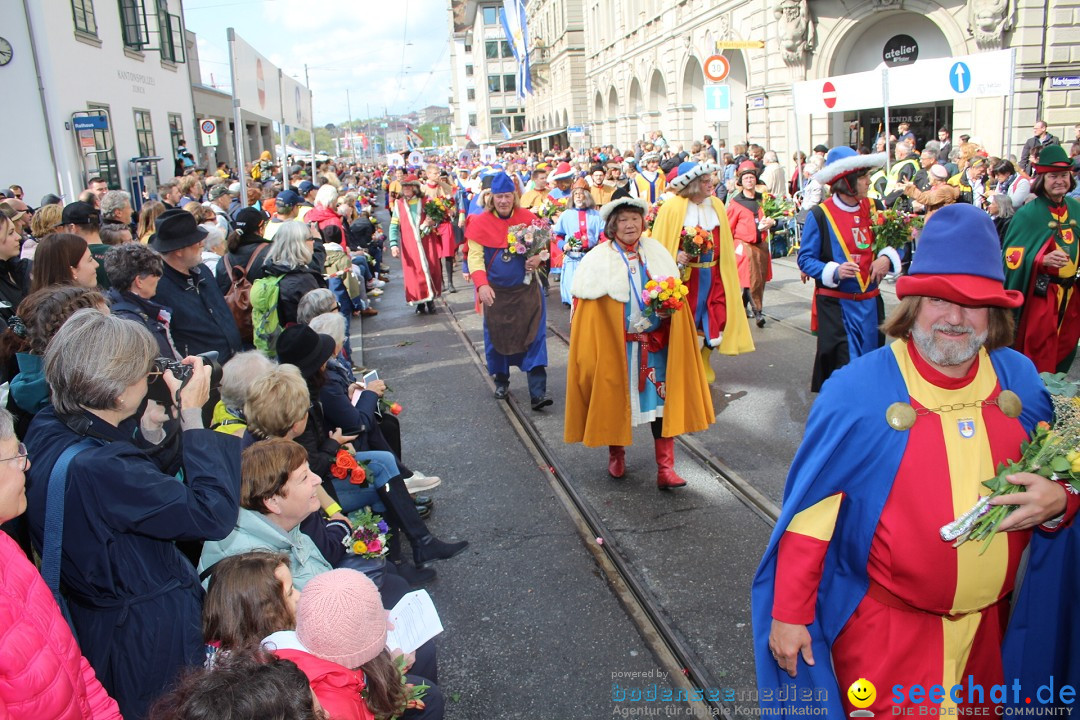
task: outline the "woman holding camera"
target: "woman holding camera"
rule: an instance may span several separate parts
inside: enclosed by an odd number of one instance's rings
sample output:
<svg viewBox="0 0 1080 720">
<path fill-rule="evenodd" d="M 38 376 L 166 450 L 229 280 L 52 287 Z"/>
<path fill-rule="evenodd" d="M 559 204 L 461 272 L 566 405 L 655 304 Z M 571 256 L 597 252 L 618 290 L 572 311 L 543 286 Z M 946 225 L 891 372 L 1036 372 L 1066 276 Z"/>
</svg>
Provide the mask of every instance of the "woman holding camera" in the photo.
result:
<svg viewBox="0 0 1080 720">
<path fill-rule="evenodd" d="M 126 718 L 143 717 L 152 700 L 164 691 L 182 667 L 200 665 L 203 653 L 200 623 L 202 592 L 195 569 L 177 548 L 175 541 L 221 539 L 233 529 L 238 513 L 240 477 L 240 441 L 202 428 L 201 408 L 208 400 L 211 370 L 197 357 L 182 360 L 193 369 L 186 383 L 155 369 L 158 346 L 145 327 L 92 309 L 79 310 L 60 328 L 46 350 L 44 368 L 54 404 L 39 413 L 24 442 L 35 461 L 30 469 L 28 490 L 30 534 L 39 552 L 58 540 L 54 523 L 46 523 L 51 484 L 60 483 L 62 530 L 60 581 L 82 650 Z M 179 414 L 182 436 L 179 468 L 160 468 L 148 453 L 148 438 L 163 440 L 161 428 L 144 419 L 140 433 L 136 432 L 150 382 L 165 384 Z"/>
</svg>

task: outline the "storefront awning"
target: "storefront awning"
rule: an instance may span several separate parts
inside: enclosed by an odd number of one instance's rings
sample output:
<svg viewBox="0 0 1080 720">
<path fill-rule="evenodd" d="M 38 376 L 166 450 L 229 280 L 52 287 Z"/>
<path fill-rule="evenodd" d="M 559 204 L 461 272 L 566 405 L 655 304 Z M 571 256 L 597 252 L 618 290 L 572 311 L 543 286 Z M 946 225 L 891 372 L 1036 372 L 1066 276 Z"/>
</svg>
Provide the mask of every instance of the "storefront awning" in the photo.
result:
<svg viewBox="0 0 1080 720">
<path fill-rule="evenodd" d="M 557 135 L 566 133 L 568 128 L 557 128 L 557 129 L 526 133 L 516 136 L 500 144 L 495 147 L 500 149 L 520 146 L 532 141 L 539 140 Z"/>
</svg>

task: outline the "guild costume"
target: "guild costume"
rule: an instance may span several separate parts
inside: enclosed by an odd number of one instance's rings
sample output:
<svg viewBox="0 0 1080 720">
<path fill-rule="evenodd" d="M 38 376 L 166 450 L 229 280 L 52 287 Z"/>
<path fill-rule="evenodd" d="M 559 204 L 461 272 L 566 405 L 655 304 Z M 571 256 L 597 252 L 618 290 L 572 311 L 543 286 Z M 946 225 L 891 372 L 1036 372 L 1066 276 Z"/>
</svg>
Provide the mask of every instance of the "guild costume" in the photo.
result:
<svg viewBox="0 0 1080 720">
<path fill-rule="evenodd" d="M 1016 212 L 1004 238 L 1005 284 L 1007 288 L 1018 290 L 1025 296 L 1017 327 L 1015 348 L 1030 358 L 1040 372 L 1068 372 L 1075 356 L 1080 335 L 1080 300 L 1075 285 L 1078 273 L 1077 224 L 1080 219 L 1080 200 L 1065 196 L 1060 205 L 1053 205 L 1042 192 Z M 1061 146 L 1053 145 L 1044 149 L 1039 161 L 1035 166 L 1036 173 L 1069 171 L 1070 160 Z M 1057 248 L 1066 253 L 1070 260 L 1061 268 L 1043 266 L 1043 257 Z"/>
<path fill-rule="evenodd" d="M 758 683 L 763 708 L 780 715 L 784 704 L 823 706 L 830 718 L 853 710 L 842 690 L 861 677 L 882 687 L 869 709 L 879 717 L 894 714 L 891 686 L 942 685 L 947 693 L 936 714 L 958 713 L 947 689 L 971 676 L 985 688 L 1002 683 L 1001 641 L 1019 563 L 1032 531 L 1003 532 L 985 546 L 973 541 L 955 548 L 938 533 L 989 491 L 981 482 L 994 476 L 998 463 L 1021 457 L 1021 444 L 1038 422 L 1052 419 L 1049 395 L 1030 362 L 1011 349 L 980 350 L 965 378 L 947 377 L 924 359 L 912 340 L 901 340 L 856 359 L 835 373 L 813 406 L 785 488 L 783 509 L 752 586 L 752 604 Z M 959 205 L 943 208 L 925 228 L 910 274 L 897 281 L 897 297 L 930 296 L 965 305 L 1011 307 L 1020 302 L 1019 293 L 1004 290 L 992 221 L 977 209 Z M 808 626 L 816 665 L 809 667 L 801 658 L 793 679 L 772 658 L 769 641 L 772 621 Z M 1070 495 L 1063 528 L 1075 513 L 1078 496 Z M 994 704 L 990 695 L 972 698 L 976 705 Z M 914 703 L 908 695 L 900 705 L 909 714 Z"/>
<path fill-rule="evenodd" d="M 833 196 L 811 209 L 803 231 L 798 258 L 799 269 L 815 281 L 814 304 L 817 322 L 817 347 L 811 385 L 812 392 L 817 392 L 833 372 L 855 358 L 881 347 L 885 340 L 878 327 L 884 319 L 884 305 L 877 282 L 870 282 L 871 265 L 877 257 L 889 257 L 893 273 L 901 270 L 900 256 L 894 249 L 886 247 L 875 255 L 872 250 L 874 239 L 871 227 L 871 200 L 863 199 L 854 207 L 842 202 L 834 190 Z M 826 166 L 812 177 L 821 184 L 829 184 L 850 176 L 853 184 L 857 175 L 885 162 L 885 154 L 859 155 L 847 146 L 830 149 Z M 850 261 L 860 265 L 856 277 L 840 279 L 838 275 L 840 263 Z"/>
<path fill-rule="evenodd" d="M 764 286 L 772 277 L 771 258 L 768 245 L 769 231 L 760 228 L 765 216 L 762 207 L 762 196 L 755 191 L 754 196 L 749 198 L 738 188 L 727 203 L 727 218 L 734 241 L 740 285 L 747 291 L 757 325 L 763 328 L 765 321 L 762 311 Z M 736 174 L 736 186 L 740 184 L 744 173 L 757 174 L 756 166 L 747 160 L 739 168 Z M 743 297 L 743 307 L 747 298 Z"/>
<path fill-rule="evenodd" d="M 547 348 L 546 343 L 546 299 L 538 279 L 526 283 L 525 256 L 508 252 L 508 229 L 516 225 L 529 225 L 540 220 L 531 212 L 518 206 L 507 219 L 500 217 L 493 211 L 486 211 L 470 218 L 466 231 L 470 274 L 477 290 L 488 284 L 495 293 L 495 303 L 484 308 L 484 339 L 487 370 L 495 379 L 497 399 L 506 399 L 508 391 L 510 366 L 516 366 L 527 373 L 532 408 L 538 410 L 553 403 L 546 395 Z M 492 179 L 491 192 L 497 194 L 515 192 L 513 181 L 503 172 Z"/>
<path fill-rule="evenodd" d="M 598 246 L 603 228 L 600 212 L 595 208 L 581 208 L 571 207 L 560 215 L 552 230 L 553 240 L 557 242 L 557 249 L 563 253 L 560 286 L 560 296 L 563 303 L 569 306 L 572 302 L 572 288 L 574 274 L 585 253 Z M 585 183 L 582 179 L 575 183 L 575 189 L 584 188 Z M 567 243 L 580 245 L 567 249 Z"/>
<path fill-rule="evenodd" d="M 734 243 L 723 203 L 715 197 L 709 196 L 699 205 L 682 196 L 674 195 L 665 200 L 658 213 L 650 234 L 675 258 L 680 249 L 680 235 L 684 227 L 700 228 L 712 235 L 713 248 L 693 259 L 687 267 L 682 269 L 682 279 L 689 289 L 688 301 L 693 310 L 696 328 L 702 344 L 702 353 L 707 376 L 712 383 L 714 376 L 708 362 L 709 355 L 714 347 L 723 355 L 737 355 L 755 350 L 747 320 L 738 300 L 741 296 Z M 681 164 L 669 187 L 677 192 L 698 177 L 717 170 L 717 166 L 689 162 Z"/>
<path fill-rule="evenodd" d="M 453 260 L 457 250 L 457 242 L 455 232 L 456 211 L 452 204 L 445 220 L 436 226 L 435 231 L 437 238 L 437 255 L 442 260 L 445 267 L 443 278 L 449 292 L 453 293 L 457 291 L 453 284 Z M 455 193 L 452 186 L 441 181 L 433 183 L 429 181 L 424 183 L 421 187 L 425 201 L 443 198 L 454 204 Z"/>
<path fill-rule="evenodd" d="M 416 188 L 418 196 L 408 199 L 401 197 L 394 201 L 394 212 L 391 220 L 389 242 L 391 248 L 400 247 L 405 297 L 408 304 L 416 307 L 416 313 L 435 312 L 434 298 L 441 296 L 443 277 L 439 259 L 439 234 L 433 230 L 425 235 L 420 230 L 426 217 L 423 211 L 423 200 L 418 179 L 410 175 L 403 180 L 402 184 L 411 184 Z"/>
<path fill-rule="evenodd" d="M 550 175 L 548 179 L 550 184 L 554 184 L 561 180 L 574 180 L 578 176 L 568 162 L 561 162 Z M 547 197 L 551 200 L 559 200 L 570 197 L 571 193 L 571 189 L 562 190 L 556 185 L 549 188 Z"/>
<path fill-rule="evenodd" d="M 621 478 L 625 471 L 624 446 L 632 444 L 632 427 L 652 422 L 660 490 L 686 485 L 673 471 L 673 436 L 706 429 L 715 418 L 703 366 L 698 360 L 696 332 L 691 308 L 686 304 L 667 318 L 644 316 L 642 293 L 648 280 L 676 276 L 679 269 L 664 246 L 652 238 L 642 237 L 635 248 L 629 250 L 613 239 L 601 243 L 584 258 L 575 275 L 573 290 L 575 301 L 568 362 L 564 440 L 569 443 L 583 442 L 587 447 L 609 445 L 609 473 Z M 621 206 L 637 208 L 644 217 L 647 207 L 641 200 L 626 198 L 608 204 L 601 210 L 605 219 Z"/>
<path fill-rule="evenodd" d="M 652 171 L 644 169 L 647 163 L 654 160 L 659 161 L 659 153 L 651 152 L 643 155 L 639 164 L 638 173 L 632 178 L 637 190 L 637 197 L 647 202 L 650 206 L 656 203 L 667 188 L 666 178 L 661 170 Z"/>
</svg>

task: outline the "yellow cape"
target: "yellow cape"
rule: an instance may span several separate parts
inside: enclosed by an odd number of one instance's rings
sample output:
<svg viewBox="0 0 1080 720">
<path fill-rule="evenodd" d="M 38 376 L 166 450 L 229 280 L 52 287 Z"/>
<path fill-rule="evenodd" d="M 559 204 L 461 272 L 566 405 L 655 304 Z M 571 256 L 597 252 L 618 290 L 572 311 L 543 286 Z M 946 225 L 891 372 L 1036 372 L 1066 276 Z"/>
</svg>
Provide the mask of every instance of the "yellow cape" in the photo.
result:
<svg viewBox="0 0 1080 720">
<path fill-rule="evenodd" d="M 597 299 L 579 300 L 572 321 L 565 408 L 564 439 L 567 443 L 581 442 L 590 447 L 632 444 L 629 375 L 626 357 L 624 305 L 607 295 Z M 662 435 L 668 437 L 703 430 L 716 420 L 711 397 L 700 357 L 692 312 L 687 305 L 672 315 L 667 359 L 666 384 Z"/>
<path fill-rule="evenodd" d="M 725 355 L 736 355 L 754 351 L 755 347 L 741 300 L 742 293 L 738 275 L 734 244 L 724 205 L 716 197 L 709 197 L 719 221 L 720 234 L 719 247 L 719 266 L 726 303 L 726 324 L 718 351 Z M 665 200 L 658 213 L 653 227 L 649 234 L 661 244 L 675 257 L 679 249 L 679 236 L 684 221 L 689 199 L 676 195 Z"/>
</svg>

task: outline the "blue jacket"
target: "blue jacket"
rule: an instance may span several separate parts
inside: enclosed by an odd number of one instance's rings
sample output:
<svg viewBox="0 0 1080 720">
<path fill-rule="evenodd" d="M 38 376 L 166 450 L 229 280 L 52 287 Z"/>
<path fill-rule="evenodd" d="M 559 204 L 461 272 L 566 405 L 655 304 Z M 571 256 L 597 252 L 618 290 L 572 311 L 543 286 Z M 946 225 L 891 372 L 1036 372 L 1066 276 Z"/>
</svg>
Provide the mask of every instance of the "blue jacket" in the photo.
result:
<svg viewBox="0 0 1080 720">
<path fill-rule="evenodd" d="M 101 443 L 76 454 L 68 469 L 63 533 L 61 579 L 82 651 L 107 690 L 118 702 L 124 717 L 143 717 L 150 703 L 166 689 L 181 668 L 202 663 L 201 608 L 203 594 L 193 567 L 176 546 L 176 541 L 224 538 L 234 526 L 239 508 L 240 476 L 240 443 L 236 438 L 204 429 L 183 432 L 183 480 L 160 469 L 145 452 L 131 442 L 137 422 L 129 419 L 116 428 L 87 412 L 78 417 L 86 423 L 85 434 Z M 48 479 L 60 453 L 81 438 L 49 406 L 36 415 L 25 440 L 32 463 L 27 475 L 28 521 L 35 548 L 42 549 Z"/>
<path fill-rule="evenodd" d="M 153 302 L 171 309 L 172 313 L 170 331 L 177 351 L 182 357 L 212 351 L 219 352 L 219 361 L 222 365 L 242 349 L 242 341 L 231 312 L 220 289 L 209 270 L 201 264 L 192 269 L 189 275 L 182 274 L 166 263 Z"/>
<path fill-rule="evenodd" d="M 169 324 L 171 320 L 171 310 L 148 299 L 142 298 L 128 291 L 120 291 L 115 288 L 110 288 L 105 295 L 113 315 L 138 322 L 148 329 L 154 337 L 158 345 L 158 356 L 173 359 L 176 355 L 169 333 Z"/>
</svg>

